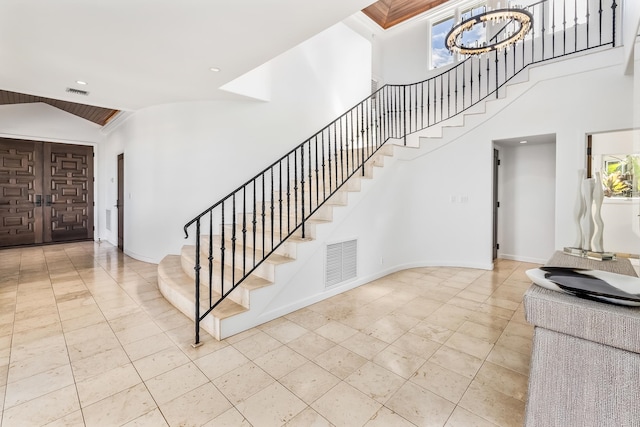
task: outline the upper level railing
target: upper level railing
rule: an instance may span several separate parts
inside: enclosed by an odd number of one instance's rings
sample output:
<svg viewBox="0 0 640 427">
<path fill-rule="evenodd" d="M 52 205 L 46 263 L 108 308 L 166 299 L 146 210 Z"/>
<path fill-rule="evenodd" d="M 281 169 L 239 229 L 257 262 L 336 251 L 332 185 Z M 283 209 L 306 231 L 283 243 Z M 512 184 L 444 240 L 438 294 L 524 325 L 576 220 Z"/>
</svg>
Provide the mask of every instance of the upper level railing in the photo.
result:
<svg viewBox="0 0 640 427">
<path fill-rule="evenodd" d="M 301 239 L 308 238 L 309 218 L 354 175 L 365 173 L 365 164 L 388 139 L 406 140 L 407 136 L 456 116 L 492 95 L 499 96 L 504 85 L 527 66 L 595 48 L 615 45 L 619 17 L 616 13 L 619 0 L 542 0 L 525 7 L 533 16 L 532 28 L 524 40 L 510 48 L 470 57 L 423 81 L 407 85 L 386 85 L 358 104 L 187 223 L 183 228 L 188 238 L 188 228 L 195 225 L 195 293 L 196 343 L 199 343 L 199 323 L 288 239 L 295 234 Z M 202 227 L 210 237 L 203 249 Z M 510 31 L 508 23 L 496 32 Z M 202 253 L 207 260 L 201 264 Z M 201 302 L 201 290 L 206 294 Z M 206 273 L 203 281 L 201 269 Z"/>
</svg>

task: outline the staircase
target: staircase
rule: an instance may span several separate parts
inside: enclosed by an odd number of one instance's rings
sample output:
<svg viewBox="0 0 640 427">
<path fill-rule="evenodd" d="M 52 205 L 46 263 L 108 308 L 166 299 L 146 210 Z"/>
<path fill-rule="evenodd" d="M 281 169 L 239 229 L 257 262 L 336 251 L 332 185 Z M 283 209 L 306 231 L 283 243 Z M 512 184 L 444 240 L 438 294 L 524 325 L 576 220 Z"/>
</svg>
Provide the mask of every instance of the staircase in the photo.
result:
<svg viewBox="0 0 640 427">
<path fill-rule="evenodd" d="M 468 118 L 478 119 L 484 112 L 488 100 L 504 98 L 508 91 L 507 85 L 514 83 L 528 66 L 599 48 L 604 49 L 615 46 L 617 20 L 616 16 L 617 0 L 603 0 L 599 10 L 589 10 L 589 0 L 578 0 L 585 5 L 586 16 L 577 16 L 579 8 L 576 4 L 573 28 L 555 22 L 555 10 L 560 0 L 542 0 L 525 8 L 533 15 L 534 28 L 523 41 L 509 49 L 471 57 L 424 81 L 409 85 L 386 85 L 361 102 L 186 224 L 184 230 L 194 243 L 183 247 L 180 255 L 167 255 L 158 266 L 159 289 L 167 299 L 195 322 L 195 344 L 200 342 L 200 327 L 219 340 L 240 331 L 230 326 L 235 318 L 246 316 L 258 297 L 274 286 L 283 271 L 297 259 L 300 245 L 315 241 L 318 227 L 332 222 L 334 210 L 346 206 L 351 192 L 360 191 L 362 179 L 373 178 L 373 169 L 384 165 L 384 158 L 394 154 L 393 144 L 419 148 L 421 152 L 430 150 L 420 145 L 425 138 L 440 138 L 446 126 L 464 127 Z"/>
<path fill-rule="evenodd" d="M 207 281 L 201 279 L 209 277 L 209 265 L 205 262 L 200 271 L 200 309 L 203 314 L 214 301 L 219 301 L 223 289 L 230 289 L 236 277 L 242 277 L 243 273 L 242 265 L 253 265 L 256 258 L 265 260 L 230 292 L 227 297 L 201 320 L 200 326 L 216 339 L 220 340 L 228 336 L 224 326 L 225 320 L 247 311 L 251 308 L 252 292 L 271 285 L 276 281 L 278 266 L 296 261 L 297 246 L 316 240 L 316 227 L 332 222 L 334 209 L 348 206 L 349 192 L 360 192 L 362 179 L 373 179 L 374 168 L 384 166 L 384 158 L 393 156 L 393 145 L 385 145 L 365 163 L 364 174 L 356 174 L 347 180 L 341 189 L 337 191 L 320 206 L 313 204 L 318 209 L 307 219 L 304 238 L 300 228 L 269 255 L 265 256 L 265 252 L 275 244 L 271 236 L 271 230 L 275 236 L 280 236 L 281 231 L 287 233 L 287 219 L 294 222 L 296 216 L 301 216 L 301 204 L 297 204 L 295 209 L 281 215 L 278 209 L 274 209 L 273 228 L 270 214 L 271 208 L 265 210 L 265 228 L 262 227 L 262 220 L 253 225 L 253 213 L 238 214 L 235 226 L 236 236 L 247 235 L 256 237 L 256 242 L 251 237 L 241 248 L 239 244 L 231 255 L 227 252 L 233 245 L 234 226 L 229 224 L 221 225 L 217 234 L 202 236 L 199 258 L 207 260 L 209 256 L 209 247 L 217 254 L 225 252 L 224 268 L 222 259 L 212 259 L 212 278 L 221 278 L 213 281 L 212 293 Z M 194 321 L 195 293 L 194 285 L 196 274 L 196 245 L 184 245 L 180 255 L 168 255 L 158 265 L 158 282 L 160 290 L 167 300 Z M 279 194 L 274 194 L 274 200 L 280 200 Z M 316 181 L 312 179 L 311 186 L 316 186 Z M 290 189 L 295 184 L 290 181 Z M 234 264 L 236 272 L 231 271 Z M 247 227 L 243 233 L 243 226 Z"/>
</svg>

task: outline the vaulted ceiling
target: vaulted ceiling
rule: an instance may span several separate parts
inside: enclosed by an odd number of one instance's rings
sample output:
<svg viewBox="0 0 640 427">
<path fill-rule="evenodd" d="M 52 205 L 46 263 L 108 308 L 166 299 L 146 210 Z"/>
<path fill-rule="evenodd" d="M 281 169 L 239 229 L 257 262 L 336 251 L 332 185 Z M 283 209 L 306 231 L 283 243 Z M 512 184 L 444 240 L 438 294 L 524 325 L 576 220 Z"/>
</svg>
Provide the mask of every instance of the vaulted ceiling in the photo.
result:
<svg viewBox="0 0 640 427">
<path fill-rule="evenodd" d="M 379 0 L 361 11 L 385 30 L 387 29 L 448 1 L 449 0 Z"/>
<path fill-rule="evenodd" d="M 360 10 L 382 28 L 387 29 L 442 3 L 447 0 L 380 0 L 372 4 L 370 0 L 324 0 L 320 2 L 301 2 L 297 0 L 247 0 L 242 2 L 187 0 L 176 1 L 170 0 L 93 0 L 84 2 L 76 0 L 1 0 L 0 5 L 0 92 L 0 105 L 36 102 L 43 102 L 103 126 L 119 111 L 132 111 L 157 104 L 202 100 L 227 99 L 234 96 L 218 88 Z"/>
</svg>

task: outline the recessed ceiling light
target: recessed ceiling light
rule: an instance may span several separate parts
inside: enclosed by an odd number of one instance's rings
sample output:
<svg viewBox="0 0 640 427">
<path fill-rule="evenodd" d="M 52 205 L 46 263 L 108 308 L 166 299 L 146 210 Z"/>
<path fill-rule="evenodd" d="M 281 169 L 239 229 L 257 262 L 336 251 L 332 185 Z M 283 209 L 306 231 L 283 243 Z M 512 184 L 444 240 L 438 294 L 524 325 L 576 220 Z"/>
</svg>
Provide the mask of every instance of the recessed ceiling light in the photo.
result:
<svg viewBox="0 0 640 427">
<path fill-rule="evenodd" d="M 211 67 L 209 70 L 213 72 L 219 72 L 221 71 L 220 68 L 216 67 Z"/>
<path fill-rule="evenodd" d="M 523 140 L 519 142 L 521 143 L 519 144 L 525 144 L 529 142 L 525 140 Z"/>
<path fill-rule="evenodd" d="M 76 83 L 80 85 L 87 85 L 87 82 L 81 80 L 77 80 Z"/>
</svg>

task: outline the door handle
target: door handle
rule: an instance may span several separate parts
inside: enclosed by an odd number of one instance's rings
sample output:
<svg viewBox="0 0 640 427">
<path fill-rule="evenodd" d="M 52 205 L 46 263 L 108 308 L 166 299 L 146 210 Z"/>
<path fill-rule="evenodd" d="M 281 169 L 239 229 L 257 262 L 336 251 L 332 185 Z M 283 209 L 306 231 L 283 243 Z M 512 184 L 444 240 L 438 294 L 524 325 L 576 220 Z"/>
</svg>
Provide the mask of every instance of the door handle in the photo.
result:
<svg viewBox="0 0 640 427">
<path fill-rule="evenodd" d="M 52 202 L 51 195 L 46 195 L 45 200 L 45 205 L 47 206 L 51 206 Z"/>
<path fill-rule="evenodd" d="M 42 196 L 40 195 L 36 195 L 35 202 L 35 206 L 37 207 L 41 207 L 42 205 Z"/>
</svg>

